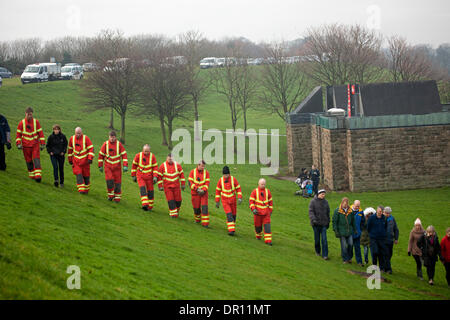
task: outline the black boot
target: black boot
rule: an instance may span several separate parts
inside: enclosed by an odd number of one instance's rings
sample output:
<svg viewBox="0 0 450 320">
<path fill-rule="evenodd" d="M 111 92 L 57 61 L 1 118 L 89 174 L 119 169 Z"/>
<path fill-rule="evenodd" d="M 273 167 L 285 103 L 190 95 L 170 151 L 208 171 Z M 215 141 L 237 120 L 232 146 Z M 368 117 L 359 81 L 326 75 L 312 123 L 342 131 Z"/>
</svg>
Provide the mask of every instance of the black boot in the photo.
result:
<svg viewBox="0 0 450 320">
<path fill-rule="evenodd" d="M 59 185 L 58 181 L 55 181 L 54 184 L 55 187 L 58 187 Z"/>
</svg>

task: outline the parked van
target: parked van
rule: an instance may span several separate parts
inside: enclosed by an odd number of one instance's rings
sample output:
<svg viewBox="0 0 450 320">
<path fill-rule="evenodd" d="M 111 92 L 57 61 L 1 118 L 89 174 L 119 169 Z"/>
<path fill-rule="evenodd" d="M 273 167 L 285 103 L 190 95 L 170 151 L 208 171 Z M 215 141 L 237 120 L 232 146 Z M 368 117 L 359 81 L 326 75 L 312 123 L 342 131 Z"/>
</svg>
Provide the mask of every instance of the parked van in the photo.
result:
<svg viewBox="0 0 450 320">
<path fill-rule="evenodd" d="M 62 68 L 61 69 L 61 79 L 70 80 L 76 79 L 77 80 L 82 79 L 84 75 L 83 73 L 83 69 L 80 65 L 76 65 L 70 64 L 71 65 L 66 65 Z"/>
<path fill-rule="evenodd" d="M 202 59 L 200 62 L 200 68 L 203 69 L 212 68 L 217 66 L 216 58 L 214 57 L 209 57 Z"/>
<path fill-rule="evenodd" d="M 21 76 L 21 80 L 23 84 L 31 82 L 51 81 L 59 79 L 61 75 L 61 63 L 37 63 L 33 64 L 27 66 L 23 72 Z"/>
</svg>

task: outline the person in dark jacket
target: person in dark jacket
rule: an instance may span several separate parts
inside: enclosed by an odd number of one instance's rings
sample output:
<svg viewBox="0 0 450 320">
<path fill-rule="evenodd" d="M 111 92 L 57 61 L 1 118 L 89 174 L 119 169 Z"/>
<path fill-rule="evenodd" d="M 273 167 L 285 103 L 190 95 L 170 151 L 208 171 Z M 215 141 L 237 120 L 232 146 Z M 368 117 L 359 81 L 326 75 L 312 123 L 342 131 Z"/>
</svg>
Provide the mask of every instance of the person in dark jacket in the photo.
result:
<svg viewBox="0 0 450 320">
<path fill-rule="evenodd" d="M 389 207 L 385 207 L 383 213 L 386 218 L 387 224 L 386 250 L 385 265 L 387 273 L 392 274 L 391 259 L 392 259 L 393 251 L 394 244 L 398 244 L 399 232 L 396 221 L 395 220 L 391 213 L 392 209 Z"/>
<path fill-rule="evenodd" d="M 364 250 L 364 254 L 365 264 L 368 265 L 369 263 L 369 257 L 370 239 L 369 234 L 367 228 L 368 219 L 374 214 L 377 213 L 375 209 L 371 207 L 364 209 L 364 221 L 362 225 L 361 226 L 362 230 L 361 231 L 360 244 L 363 246 Z M 371 251 L 372 260 L 373 262 L 373 255 Z"/>
<path fill-rule="evenodd" d="M 53 132 L 48 138 L 46 147 L 50 157 L 53 167 L 54 179 L 54 183 L 55 187 L 61 186 L 61 189 L 64 185 L 64 171 L 65 153 L 67 152 L 67 148 L 68 142 L 66 137 L 61 131 L 61 127 L 56 124 L 53 127 Z"/>
<path fill-rule="evenodd" d="M 351 263 L 353 251 L 353 236 L 356 232 L 355 218 L 353 213 L 349 206 L 349 198 L 344 197 L 341 202 L 340 206 L 335 210 L 332 220 L 333 227 L 336 237 L 340 239 L 341 247 L 341 253 L 342 259 L 344 264 Z"/>
<path fill-rule="evenodd" d="M 312 165 L 310 173 L 310 176 L 313 183 L 313 190 L 315 195 L 318 194 L 318 188 L 320 180 L 320 171 L 317 169 L 316 169 L 315 165 Z"/>
<path fill-rule="evenodd" d="M 318 191 L 318 193 L 311 201 L 309 205 L 309 216 L 312 228 L 313 228 L 314 232 L 315 249 L 316 255 L 320 256 L 321 252 L 321 243 L 322 245 L 322 256 L 324 260 L 328 260 L 327 228 L 329 228 L 330 220 L 330 208 L 328 203 L 326 199 L 325 201 L 326 192 L 324 189 Z"/>
<path fill-rule="evenodd" d="M 298 177 L 301 181 L 302 182 L 306 180 L 310 179 L 309 173 L 308 172 L 306 168 L 302 168 L 300 173 Z"/>
<path fill-rule="evenodd" d="M 4 147 L 6 146 L 9 151 L 11 148 L 11 141 L 10 128 L 7 120 L 4 116 L 0 114 L 0 170 L 3 170 L 2 171 L 6 170 L 6 160 Z"/>
<path fill-rule="evenodd" d="M 417 245 L 422 252 L 422 257 L 424 262 L 424 266 L 426 267 L 430 285 L 434 285 L 435 266 L 439 256 L 442 261 L 442 257 L 441 253 L 439 240 L 437 235 L 433 226 L 428 226 L 424 235 L 418 241 Z"/>
<path fill-rule="evenodd" d="M 361 208 L 361 205 L 360 200 L 355 200 L 353 204 L 350 208 L 354 216 L 356 229 L 356 233 L 353 236 L 353 245 L 355 254 L 355 258 L 358 265 L 362 266 L 363 264 L 361 252 L 361 243 L 360 243 L 362 231 L 365 223 L 364 212 Z"/>
<path fill-rule="evenodd" d="M 369 233 L 370 243 L 370 249 L 372 253 L 372 261 L 373 265 L 377 265 L 379 262 L 379 267 L 381 271 L 385 271 L 385 263 L 384 259 L 386 255 L 387 222 L 386 218 L 383 214 L 384 206 L 378 206 L 376 213 L 369 218 L 367 224 L 367 229 Z"/>
</svg>

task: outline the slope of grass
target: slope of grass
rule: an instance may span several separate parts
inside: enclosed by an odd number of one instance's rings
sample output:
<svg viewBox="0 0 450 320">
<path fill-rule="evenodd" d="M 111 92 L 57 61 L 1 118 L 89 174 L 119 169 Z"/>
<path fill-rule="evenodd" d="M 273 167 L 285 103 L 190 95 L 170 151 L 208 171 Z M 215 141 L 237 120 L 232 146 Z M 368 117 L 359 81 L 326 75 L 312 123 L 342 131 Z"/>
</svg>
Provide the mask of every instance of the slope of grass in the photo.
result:
<svg viewBox="0 0 450 320">
<path fill-rule="evenodd" d="M 434 288 L 416 279 L 414 259 L 406 255 L 409 232 L 416 218 L 420 216 L 425 226 L 433 224 L 441 238 L 450 220 L 450 188 L 402 191 L 385 193 L 329 193 L 327 198 L 332 208 L 336 207 L 343 196 L 361 200 L 363 207 L 382 204 L 391 206 L 400 229 L 400 241 L 394 250 L 393 264 L 394 274 L 385 276 L 391 283 L 382 283 L 381 290 L 368 290 L 365 279 L 347 272 L 351 270 L 365 270 L 353 265 L 341 265 L 339 244 L 332 232 L 328 232 L 330 259 L 327 263 L 314 255 L 313 236 L 307 213 L 309 201 L 293 195 L 297 188 L 290 182 L 268 178 L 268 186 L 273 193 L 275 208 L 272 218 L 274 246 L 270 248 L 254 238 L 253 219 L 247 205 L 248 196 L 260 177 L 260 167 L 256 165 L 231 165 L 232 173 L 239 179 L 246 200 L 238 209 L 237 236 L 227 236 L 224 211 L 215 207 L 210 193 L 211 228 L 207 230 L 194 223 L 189 192 L 184 192 L 180 219 L 170 219 L 163 192 L 156 192 L 156 206 L 152 213 L 143 212 L 140 207 L 137 185 L 131 181 L 129 173 L 124 175 L 122 203 L 117 204 L 106 201 L 106 188 L 103 175 L 92 167 L 92 187 L 89 196 L 81 196 L 76 192 L 75 179 L 66 163 L 66 188 L 57 190 L 52 184 L 52 168 L 47 154 L 42 154 L 43 182 L 38 184 L 28 179 L 22 153 L 15 148 L 7 152 L 7 171 L 0 174 L 0 298 L 7 299 L 450 299 L 450 294 L 445 281 L 444 267 L 438 262 Z M 16 79 L 5 79 L 0 92 L 0 112 L 5 115 L 14 131 L 27 106 L 33 106 L 47 138 L 53 123 L 60 123 L 66 135 L 71 135 L 75 126 L 81 126 L 93 140 L 96 154 L 107 137 L 108 111 L 86 112 L 76 82 L 62 81 L 22 86 Z M 160 145 L 159 123 L 154 119 L 129 115 L 127 122 L 127 150 L 130 159 L 146 143 L 150 143 L 159 163 L 164 160 L 167 148 Z M 203 129 L 229 127 L 226 105 L 211 92 L 200 107 Z M 250 128 L 278 128 L 282 134 L 285 130 L 282 120 L 253 111 Z M 67 290 L 67 268 L 72 264 L 81 268 L 81 290 Z M 221 175 L 222 165 L 209 165 L 212 178 L 211 191 Z M 184 170 L 187 175 L 194 165 L 184 164 Z M 179 122 L 187 127 L 192 124 Z"/>
</svg>

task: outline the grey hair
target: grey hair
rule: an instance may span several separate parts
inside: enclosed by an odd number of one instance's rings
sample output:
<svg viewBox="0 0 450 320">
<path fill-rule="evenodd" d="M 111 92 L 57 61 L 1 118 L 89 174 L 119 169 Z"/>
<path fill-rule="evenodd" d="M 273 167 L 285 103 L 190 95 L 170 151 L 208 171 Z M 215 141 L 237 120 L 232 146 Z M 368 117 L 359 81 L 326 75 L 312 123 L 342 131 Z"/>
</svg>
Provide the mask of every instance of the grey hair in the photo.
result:
<svg viewBox="0 0 450 320">
<path fill-rule="evenodd" d="M 435 234 L 435 230 L 434 226 L 431 225 L 426 228 L 426 233 L 429 234 Z"/>
<path fill-rule="evenodd" d="M 392 210 L 388 205 L 387 208 L 386 206 L 384 210 L 385 212 L 390 214 L 392 211 Z"/>
</svg>

